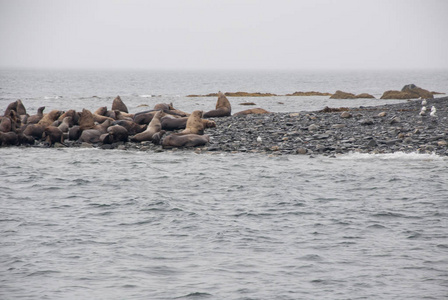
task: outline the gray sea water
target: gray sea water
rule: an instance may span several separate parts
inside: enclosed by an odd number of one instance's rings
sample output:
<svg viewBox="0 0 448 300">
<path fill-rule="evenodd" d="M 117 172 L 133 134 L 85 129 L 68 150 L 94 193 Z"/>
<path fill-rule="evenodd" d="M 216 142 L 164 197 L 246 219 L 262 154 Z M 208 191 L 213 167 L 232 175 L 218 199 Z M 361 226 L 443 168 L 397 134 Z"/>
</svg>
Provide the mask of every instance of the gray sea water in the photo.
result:
<svg viewBox="0 0 448 300">
<path fill-rule="evenodd" d="M 448 158 L 429 154 L 346 154 L 333 158 L 322 156 L 269 156 L 258 154 L 198 154 L 188 151 L 151 152 L 71 148 L 63 149 L 21 148 L 9 147 L 0 149 L 0 299 L 447 299 L 448 292 Z M 63 109 L 84 107 L 92 109 L 110 104 L 118 93 L 133 113 L 141 105 L 172 101 L 176 107 L 188 111 L 201 107 L 213 107 L 216 99 L 184 97 L 188 94 L 238 90 L 283 93 L 299 90 L 369 92 L 377 96 L 387 89 L 400 89 L 403 84 L 413 83 L 431 90 L 446 91 L 446 74 L 428 72 L 405 77 L 406 73 L 338 73 L 253 73 L 172 73 L 93 72 L 1 71 L 0 109 L 20 97 L 31 114 L 41 105 Z M 270 111 L 295 111 L 344 106 L 374 105 L 378 100 L 335 101 L 324 97 L 273 97 L 266 99 L 232 99 L 236 112 L 239 101 L 253 101 Z"/>
</svg>

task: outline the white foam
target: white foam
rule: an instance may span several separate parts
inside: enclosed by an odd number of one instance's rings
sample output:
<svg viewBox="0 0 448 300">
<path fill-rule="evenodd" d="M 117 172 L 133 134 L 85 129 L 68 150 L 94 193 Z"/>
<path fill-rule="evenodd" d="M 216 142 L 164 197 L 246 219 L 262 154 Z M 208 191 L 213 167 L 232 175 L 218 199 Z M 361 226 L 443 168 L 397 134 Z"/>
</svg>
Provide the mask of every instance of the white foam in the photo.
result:
<svg viewBox="0 0 448 300">
<path fill-rule="evenodd" d="M 144 98 L 150 98 L 154 96 L 152 95 L 139 95 L 139 97 Z"/>
<path fill-rule="evenodd" d="M 353 152 L 352 153 L 344 154 L 337 156 L 338 159 L 349 160 L 373 160 L 371 159 L 380 160 L 407 160 L 424 161 L 433 160 L 444 161 L 448 160 L 448 158 L 438 155 L 434 153 L 421 153 L 413 152 L 409 153 L 401 152 L 390 153 L 380 154 L 374 154 Z"/>
<path fill-rule="evenodd" d="M 44 96 L 44 99 L 46 100 L 55 99 L 59 99 L 63 97 L 61 96 Z"/>
</svg>

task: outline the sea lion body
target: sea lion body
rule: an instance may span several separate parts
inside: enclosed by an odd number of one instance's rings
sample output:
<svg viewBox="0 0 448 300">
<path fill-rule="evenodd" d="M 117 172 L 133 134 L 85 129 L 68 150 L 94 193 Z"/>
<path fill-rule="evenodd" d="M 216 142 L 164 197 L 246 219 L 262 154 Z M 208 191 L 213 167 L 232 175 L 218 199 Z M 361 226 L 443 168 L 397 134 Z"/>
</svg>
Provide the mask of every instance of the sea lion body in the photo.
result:
<svg viewBox="0 0 448 300">
<path fill-rule="evenodd" d="M 153 135 L 161 130 L 161 122 L 160 120 L 163 115 L 163 111 L 158 111 L 153 118 L 147 127 L 145 131 L 142 132 L 135 135 L 132 139 L 132 141 L 140 142 L 145 141 L 151 141 Z"/>
<path fill-rule="evenodd" d="M 112 106 L 112 110 L 116 110 L 127 113 L 129 112 L 127 107 L 121 99 L 121 98 L 122 97 L 118 96 L 113 100 Z"/>
<path fill-rule="evenodd" d="M 99 143 L 100 141 L 100 137 L 102 134 L 99 130 L 93 129 L 85 129 L 87 130 L 83 130 L 78 140 L 80 142 L 95 143 Z"/>
<path fill-rule="evenodd" d="M 118 142 L 126 142 L 128 141 L 128 137 L 129 135 L 127 130 L 123 126 L 117 125 L 112 125 L 114 126 L 110 126 L 107 130 L 107 134 L 104 136 L 103 134 L 101 137 L 103 143 L 108 143 L 110 144 Z"/>
<path fill-rule="evenodd" d="M 244 110 L 234 114 L 234 116 L 239 116 L 251 114 L 266 114 L 270 113 L 270 112 L 264 109 L 260 108 L 252 108 L 254 109 L 250 109 Z"/>
<path fill-rule="evenodd" d="M 93 114 L 88 110 L 87 109 L 83 109 L 80 116 L 79 115 L 78 123 L 80 127 L 81 131 L 82 130 L 92 129 L 95 126 Z"/>
<path fill-rule="evenodd" d="M 171 131 L 176 130 L 185 129 L 187 123 L 188 117 L 176 118 L 164 117 L 161 121 L 162 129 Z"/>
<path fill-rule="evenodd" d="M 113 121 L 112 125 L 118 125 L 123 126 L 127 130 L 129 135 L 134 135 L 143 132 L 147 127 L 147 125 L 140 125 L 134 122 L 134 121 L 123 120 Z"/>
<path fill-rule="evenodd" d="M 207 112 L 203 114 L 203 118 L 217 117 L 221 117 L 230 116 L 231 114 L 231 105 L 229 101 L 225 95 L 221 92 L 218 93 L 218 98 L 215 109 Z"/>
<path fill-rule="evenodd" d="M 57 127 L 53 126 L 49 126 L 45 128 L 43 137 L 45 138 L 45 141 L 51 145 L 53 145 L 57 142 L 59 143 L 63 143 L 64 139 L 63 132 Z"/>
<path fill-rule="evenodd" d="M 41 125 L 37 124 L 28 124 L 23 131 L 23 135 L 24 134 L 28 136 L 32 136 L 34 139 L 38 140 L 42 139 L 44 131 L 45 128 Z"/>
<path fill-rule="evenodd" d="M 193 147 L 202 146 L 208 143 L 209 141 L 209 135 L 185 134 L 180 135 L 176 134 L 172 134 L 167 136 L 162 140 L 162 147 L 164 148 L 168 148 L 179 147 L 177 148 L 186 147 Z"/>
<path fill-rule="evenodd" d="M 18 145 L 19 142 L 17 133 L 13 132 L 14 131 L 10 131 L 8 132 L 0 132 L 0 146 L 17 145 Z"/>
<path fill-rule="evenodd" d="M 204 133 L 204 129 L 205 127 L 202 121 L 202 118 L 203 112 L 199 110 L 197 110 L 192 112 L 192 114 L 188 117 L 185 130 L 182 131 L 181 134 L 202 134 Z"/>
<path fill-rule="evenodd" d="M 43 117 L 43 112 L 45 108 L 45 106 L 41 107 L 39 107 L 36 115 L 32 115 L 27 118 L 26 123 L 29 124 L 37 124 Z"/>
<path fill-rule="evenodd" d="M 40 125 L 47 127 L 52 125 L 54 121 L 56 121 L 63 112 L 58 110 L 52 110 L 52 111 L 45 115 L 43 117 L 38 123 Z"/>
</svg>

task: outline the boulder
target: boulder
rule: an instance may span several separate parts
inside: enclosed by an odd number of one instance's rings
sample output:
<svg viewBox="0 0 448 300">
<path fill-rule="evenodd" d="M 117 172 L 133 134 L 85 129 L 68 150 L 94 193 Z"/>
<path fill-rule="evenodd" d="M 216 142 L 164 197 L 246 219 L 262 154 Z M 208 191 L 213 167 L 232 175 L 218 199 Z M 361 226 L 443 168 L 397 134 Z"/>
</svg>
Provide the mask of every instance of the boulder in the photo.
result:
<svg viewBox="0 0 448 300">
<path fill-rule="evenodd" d="M 369 99 L 375 99 L 375 97 L 374 96 L 367 93 L 363 93 L 356 95 L 356 98 Z"/>
<path fill-rule="evenodd" d="M 401 91 L 391 90 L 384 92 L 382 96 L 381 95 L 381 99 L 416 99 L 422 97 L 420 98 L 430 99 L 434 98 L 433 93 L 427 90 L 420 88 L 413 84 L 409 84 L 404 86 Z"/>
<path fill-rule="evenodd" d="M 332 94 L 330 93 L 325 93 L 313 91 L 304 92 L 300 91 L 298 91 L 291 94 L 286 94 L 286 96 L 332 96 Z"/>
<path fill-rule="evenodd" d="M 355 99 L 357 98 L 356 95 L 338 90 L 329 98 L 332 99 Z"/>
</svg>

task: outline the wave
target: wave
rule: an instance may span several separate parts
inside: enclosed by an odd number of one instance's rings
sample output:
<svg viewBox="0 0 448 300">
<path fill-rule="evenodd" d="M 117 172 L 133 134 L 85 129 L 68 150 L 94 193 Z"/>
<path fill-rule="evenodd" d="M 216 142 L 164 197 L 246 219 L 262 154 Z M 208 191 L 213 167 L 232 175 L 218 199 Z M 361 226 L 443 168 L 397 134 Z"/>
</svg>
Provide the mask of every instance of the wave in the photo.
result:
<svg viewBox="0 0 448 300">
<path fill-rule="evenodd" d="M 56 99 L 60 99 L 64 97 L 62 96 L 44 96 L 44 99 L 47 100 Z"/>
<path fill-rule="evenodd" d="M 353 160 L 353 159 L 366 160 L 376 159 L 385 160 L 414 160 L 418 161 L 423 160 L 427 161 L 430 160 L 444 161 L 448 161 L 447 157 L 440 156 L 434 153 L 423 153 L 411 152 L 409 153 L 401 152 L 378 154 L 363 153 L 351 152 L 353 153 L 343 154 L 337 157 L 338 159 Z"/>
</svg>

